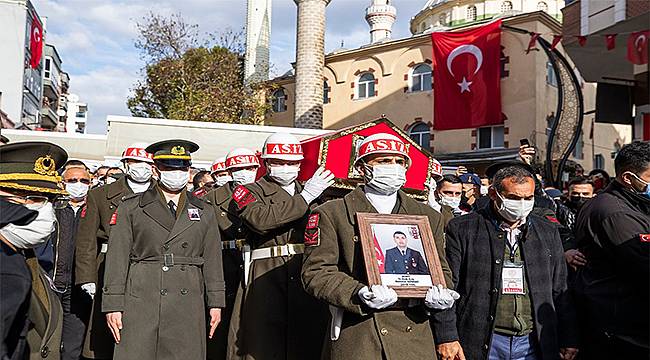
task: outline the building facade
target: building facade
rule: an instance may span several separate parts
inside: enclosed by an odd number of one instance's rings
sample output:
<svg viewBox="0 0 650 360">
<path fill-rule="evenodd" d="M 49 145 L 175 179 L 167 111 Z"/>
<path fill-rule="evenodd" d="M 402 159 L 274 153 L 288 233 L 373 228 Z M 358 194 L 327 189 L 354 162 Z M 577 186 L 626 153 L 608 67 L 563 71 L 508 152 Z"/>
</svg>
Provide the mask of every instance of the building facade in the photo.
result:
<svg viewBox="0 0 650 360">
<path fill-rule="evenodd" d="M 79 95 L 74 94 L 67 95 L 66 108 L 66 132 L 71 133 L 77 133 L 86 134 L 86 126 L 88 118 L 88 104 L 80 101 Z"/>
<path fill-rule="evenodd" d="M 557 105 L 557 81 L 548 58 L 541 49 L 525 54 L 529 36 L 504 30 L 502 34 L 501 75 L 501 90 L 503 125 L 470 129 L 439 131 L 433 130 L 433 109 L 436 101 L 432 89 L 432 48 L 430 34 L 417 34 L 407 38 L 373 44 L 351 50 L 342 49 L 326 55 L 323 86 L 323 129 L 338 129 L 385 116 L 410 134 L 413 139 L 447 165 L 463 164 L 481 171 L 490 160 L 516 158 L 520 138 L 527 138 L 538 150 L 538 162 L 543 162 L 551 124 Z M 597 167 L 613 170 L 612 152 L 621 144 L 631 141 L 630 126 L 598 124 L 591 130 L 593 115 L 585 116 L 582 134 L 571 159 L 586 169 Z M 266 124 L 280 126 L 294 126 L 293 111 L 295 88 L 293 76 L 289 74 L 273 80 L 279 87 L 272 99 L 273 112 L 266 119 Z M 558 34 L 562 31 L 560 21 L 543 11 L 503 17 L 505 25 L 543 34 Z M 595 85 L 582 82 L 586 111 L 594 109 Z"/>
</svg>

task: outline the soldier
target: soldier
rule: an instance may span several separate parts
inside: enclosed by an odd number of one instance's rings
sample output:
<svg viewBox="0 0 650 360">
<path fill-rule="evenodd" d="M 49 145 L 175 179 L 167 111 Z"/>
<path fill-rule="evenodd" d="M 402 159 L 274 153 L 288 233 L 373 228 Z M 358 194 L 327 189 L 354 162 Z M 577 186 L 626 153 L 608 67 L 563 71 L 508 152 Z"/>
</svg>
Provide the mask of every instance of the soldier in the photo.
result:
<svg viewBox="0 0 650 360">
<path fill-rule="evenodd" d="M 221 239 L 224 276 L 226 289 L 226 306 L 222 312 L 222 319 L 216 330 L 212 341 L 208 341 L 208 359 L 222 359 L 226 357 L 228 341 L 228 331 L 236 294 L 241 282 L 243 267 L 241 248 L 245 243 L 247 232 L 238 215 L 237 206 L 232 200 L 232 194 L 234 187 L 253 183 L 256 178 L 257 171 L 260 165 L 257 157 L 254 152 L 248 149 L 240 148 L 229 152 L 225 161 L 225 166 L 228 176 L 232 176 L 233 181 L 209 192 L 205 199 L 213 206 L 219 227 Z"/>
<path fill-rule="evenodd" d="M 446 261 L 442 242 L 444 225 L 441 215 L 430 207 L 413 199 L 400 190 L 406 180 L 405 174 L 410 162 L 406 147 L 402 140 L 391 134 L 379 133 L 367 137 L 361 144 L 354 164 L 365 180 L 365 185 L 357 188 L 343 198 L 328 202 L 315 209 L 309 217 L 305 232 L 305 252 L 302 273 L 302 280 L 306 290 L 315 297 L 330 304 L 331 320 L 330 333 L 324 346 L 322 359 L 436 359 L 434 337 L 440 319 L 444 319 L 458 296 L 456 292 L 439 286 L 431 288 L 427 293 L 423 304 L 413 299 L 398 300 L 394 290 L 384 285 L 368 286 L 365 265 L 360 244 L 356 216 L 358 212 L 370 213 L 424 215 L 428 217 L 434 237 L 436 247 L 447 285 L 451 283 L 451 273 Z"/>
<path fill-rule="evenodd" d="M 100 289 L 104 274 L 104 260 L 108 247 L 108 240 L 112 225 L 116 220 L 116 210 L 125 197 L 131 194 L 144 192 L 151 185 L 152 167 L 153 161 L 151 155 L 145 151 L 146 144 L 136 143 L 129 146 L 124 152 L 121 160 L 127 168 L 127 175 L 114 183 L 93 189 L 88 193 L 86 207 L 81 210 L 76 244 L 75 261 L 75 283 L 80 286 L 89 296 L 93 297 L 92 311 L 87 329 L 82 353 L 84 357 L 95 359 L 111 359 L 113 354 L 113 340 L 101 309 L 102 296 L 101 292 L 95 296 L 98 280 Z"/>
<path fill-rule="evenodd" d="M 239 358 L 260 360 L 269 359 L 319 359 L 326 322 L 324 306 L 305 293 L 300 281 L 303 247 L 303 233 L 310 204 L 327 188 L 333 183 L 333 176 L 329 171 L 320 169 L 302 186 L 296 182 L 303 154 L 301 145 L 295 137 L 289 134 L 278 133 L 270 136 L 265 142 L 262 155 L 269 173 L 253 184 L 237 187 L 233 192 L 233 198 L 238 208 L 240 217 L 252 234 L 248 237 L 251 249 L 249 262 L 245 261 L 244 279 L 247 287 L 238 291 L 229 337 L 230 343 L 229 359 Z"/>
<path fill-rule="evenodd" d="M 22 142 L 0 146 L 0 196 L 3 202 L 2 217 L 10 217 L 11 211 L 8 206 L 22 205 L 37 214 L 26 221 L 7 224 L 0 229 L 0 313 L 2 317 L 0 328 L 2 339 L 0 346 L 0 359 L 20 359 L 29 358 L 60 359 L 61 334 L 63 321 L 61 304 L 51 287 L 51 280 L 39 265 L 33 249 L 46 242 L 55 231 L 55 214 L 53 205 L 59 196 L 65 194 L 57 170 L 64 165 L 68 154 L 57 145 L 45 142 Z"/>
<path fill-rule="evenodd" d="M 215 189 L 227 183 L 232 181 L 232 178 L 230 174 L 226 169 L 225 160 L 226 162 L 226 156 L 217 158 L 212 164 L 211 167 L 211 175 L 215 182 Z"/>
<path fill-rule="evenodd" d="M 128 196 L 119 206 L 109 241 L 104 280 L 102 310 L 116 343 L 114 355 L 115 360 L 126 359 L 206 359 L 206 310 L 210 318 L 210 339 L 220 320 L 221 309 L 225 304 L 224 286 L 218 226 L 213 209 L 202 200 L 192 196 L 186 189 L 190 177 L 191 154 L 199 148 L 195 143 L 183 140 L 167 140 L 151 144 L 146 150 L 153 155 L 155 166 L 160 174 L 160 180 L 143 193 Z"/>
</svg>

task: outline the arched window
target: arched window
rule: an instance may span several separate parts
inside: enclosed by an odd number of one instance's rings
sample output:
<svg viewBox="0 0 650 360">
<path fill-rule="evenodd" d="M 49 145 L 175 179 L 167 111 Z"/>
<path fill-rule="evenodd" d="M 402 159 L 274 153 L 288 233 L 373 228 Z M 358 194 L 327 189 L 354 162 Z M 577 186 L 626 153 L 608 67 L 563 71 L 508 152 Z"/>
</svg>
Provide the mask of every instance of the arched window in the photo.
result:
<svg viewBox="0 0 650 360">
<path fill-rule="evenodd" d="M 328 105 L 329 101 L 330 103 L 329 98 L 330 91 L 328 83 L 325 79 L 323 89 L 323 103 Z"/>
<path fill-rule="evenodd" d="M 412 92 L 423 91 L 427 91 L 432 89 L 432 79 L 431 68 L 428 64 L 424 63 L 418 65 L 413 68 L 411 78 L 411 88 L 410 88 Z"/>
<path fill-rule="evenodd" d="M 357 89 L 357 98 L 362 99 L 369 98 L 375 96 L 375 79 L 372 73 L 364 73 L 359 77 Z"/>
<path fill-rule="evenodd" d="M 539 1 L 537 5 L 537 10 L 541 11 L 548 12 L 548 6 L 546 2 L 542 1 Z"/>
<path fill-rule="evenodd" d="M 275 112 L 283 112 L 287 110 L 286 103 L 286 101 L 287 97 L 285 92 L 284 89 L 278 89 L 273 93 L 272 98 L 272 111 Z"/>
<path fill-rule="evenodd" d="M 477 20 L 477 7 L 472 5 L 467 8 L 467 14 L 466 19 L 469 21 L 473 21 Z"/>
<path fill-rule="evenodd" d="M 446 13 L 441 13 L 439 16 L 439 24 L 445 26 L 447 25 L 447 17 Z"/>
<path fill-rule="evenodd" d="M 513 5 L 511 1 L 503 1 L 501 5 L 501 13 L 504 13 L 512 10 L 513 9 Z"/>
<path fill-rule="evenodd" d="M 409 134 L 410 138 L 423 148 L 429 151 L 430 147 L 430 129 L 428 125 L 422 122 L 418 122 L 410 129 Z"/>
</svg>

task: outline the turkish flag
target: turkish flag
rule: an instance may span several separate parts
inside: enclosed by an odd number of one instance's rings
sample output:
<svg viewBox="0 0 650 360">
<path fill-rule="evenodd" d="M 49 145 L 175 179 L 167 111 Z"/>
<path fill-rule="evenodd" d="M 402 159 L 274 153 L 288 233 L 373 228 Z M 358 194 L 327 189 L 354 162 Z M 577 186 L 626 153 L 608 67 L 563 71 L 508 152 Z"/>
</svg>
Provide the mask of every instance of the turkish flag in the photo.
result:
<svg viewBox="0 0 650 360">
<path fill-rule="evenodd" d="M 628 37 L 627 50 L 627 59 L 632 63 L 638 65 L 648 64 L 648 39 L 650 35 L 650 30 L 646 30 L 644 31 L 634 32 Z"/>
<path fill-rule="evenodd" d="M 379 271 L 380 273 L 384 273 L 385 271 L 385 257 L 381 248 L 377 240 L 376 235 L 373 234 L 374 243 Z"/>
<path fill-rule="evenodd" d="M 501 19 L 484 26 L 458 32 L 432 32 L 432 38 L 434 65 L 434 92 L 435 96 L 434 115 L 434 130 L 443 130 L 473 128 L 504 123 L 501 113 L 500 77 L 500 57 Z"/>
<path fill-rule="evenodd" d="M 37 68 L 39 65 L 41 60 L 43 47 L 43 42 L 42 25 L 35 14 L 32 21 L 31 29 L 30 42 L 30 64 L 31 68 Z"/>
</svg>

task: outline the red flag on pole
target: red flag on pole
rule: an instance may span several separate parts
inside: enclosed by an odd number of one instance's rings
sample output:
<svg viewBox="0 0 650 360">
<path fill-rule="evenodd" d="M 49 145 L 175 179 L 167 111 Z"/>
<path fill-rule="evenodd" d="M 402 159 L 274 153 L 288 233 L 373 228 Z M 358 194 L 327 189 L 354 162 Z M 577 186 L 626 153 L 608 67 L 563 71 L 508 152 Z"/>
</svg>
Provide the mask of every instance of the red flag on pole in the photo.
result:
<svg viewBox="0 0 650 360">
<path fill-rule="evenodd" d="M 577 36 L 578 41 L 580 46 L 582 47 L 586 45 L 587 39 L 587 37 L 585 36 Z"/>
<path fill-rule="evenodd" d="M 646 30 L 644 31 L 634 32 L 629 36 L 627 46 L 627 59 L 634 64 L 639 65 L 648 64 L 648 39 L 650 36 L 650 30 Z"/>
<path fill-rule="evenodd" d="M 432 38 L 434 65 L 434 92 L 435 96 L 434 117 L 434 129 L 439 130 L 474 128 L 489 125 L 502 124 L 500 86 L 500 54 L 501 20 L 497 20 L 484 26 L 458 32 L 432 32 Z"/>
<path fill-rule="evenodd" d="M 609 51 L 615 48 L 615 43 L 616 35 L 618 34 L 607 34 L 609 35 L 605 35 L 606 45 L 608 51 Z"/>
<path fill-rule="evenodd" d="M 559 42 L 561 41 L 562 37 L 562 35 L 555 35 L 554 34 L 553 39 L 551 46 L 551 50 L 554 50 Z"/>
<path fill-rule="evenodd" d="M 375 234 L 373 233 L 374 246 L 375 248 L 378 265 L 379 270 L 380 274 L 385 272 L 385 257 L 382 251 Z"/>
<path fill-rule="evenodd" d="M 37 68 L 39 65 L 41 60 L 43 45 L 42 26 L 35 13 L 31 24 L 30 45 L 30 64 L 31 68 Z"/>
<path fill-rule="evenodd" d="M 531 36 L 526 52 L 527 55 L 535 46 L 537 39 L 540 35 L 539 33 L 534 33 L 534 32 L 530 34 Z"/>
</svg>

